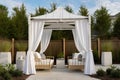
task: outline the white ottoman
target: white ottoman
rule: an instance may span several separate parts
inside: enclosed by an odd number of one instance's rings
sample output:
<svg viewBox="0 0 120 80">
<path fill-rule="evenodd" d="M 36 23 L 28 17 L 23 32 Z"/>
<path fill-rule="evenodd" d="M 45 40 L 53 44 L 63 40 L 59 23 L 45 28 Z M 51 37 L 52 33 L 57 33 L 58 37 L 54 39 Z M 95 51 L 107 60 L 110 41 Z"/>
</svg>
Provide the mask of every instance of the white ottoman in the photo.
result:
<svg viewBox="0 0 120 80">
<path fill-rule="evenodd" d="M 102 54 L 101 59 L 102 57 L 101 62 L 103 66 L 107 66 L 112 65 L 112 52 L 102 52 Z"/>
</svg>

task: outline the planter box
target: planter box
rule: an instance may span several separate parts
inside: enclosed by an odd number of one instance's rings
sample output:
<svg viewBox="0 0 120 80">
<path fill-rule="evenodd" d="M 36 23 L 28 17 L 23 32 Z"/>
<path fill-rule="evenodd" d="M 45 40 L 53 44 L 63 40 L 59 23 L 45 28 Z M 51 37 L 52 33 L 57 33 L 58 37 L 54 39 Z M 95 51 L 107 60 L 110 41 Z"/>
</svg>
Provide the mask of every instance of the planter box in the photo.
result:
<svg viewBox="0 0 120 80">
<path fill-rule="evenodd" d="M 101 61 L 101 62 L 103 66 L 107 66 L 112 65 L 112 52 L 102 52 Z"/>
<path fill-rule="evenodd" d="M 23 71 L 24 65 L 24 60 L 22 59 L 18 59 L 16 62 L 16 66 L 18 70 Z"/>
<path fill-rule="evenodd" d="M 0 64 L 4 65 L 9 64 L 11 64 L 11 52 L 0 52 Z"/>
</svg>

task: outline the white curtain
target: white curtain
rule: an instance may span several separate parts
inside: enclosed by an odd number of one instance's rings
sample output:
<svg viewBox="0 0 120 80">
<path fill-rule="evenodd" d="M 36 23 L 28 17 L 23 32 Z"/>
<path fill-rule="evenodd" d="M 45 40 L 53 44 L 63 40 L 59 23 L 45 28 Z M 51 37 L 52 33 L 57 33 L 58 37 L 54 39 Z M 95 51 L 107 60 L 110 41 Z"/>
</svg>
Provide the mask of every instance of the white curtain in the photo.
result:
<svg viewBox="0 0 120 80">
<path fill-rule="evenodd" d="M 33 53 L 37 48 L 41 40 L 42 34 L 43 32 L 44 22 L 40 21 L 31 21 L 29 17 L 29 22 L 28 20 L 29 24 L 29 44 L 28 42 L 29 46 L 28 44 L 27 58 L 26 56 L 25 64 L 23 72 L 28 75 L 31 74 L 36 74 L 35 63 L 34 58 L 34 54 Z"/>
<path fill-rule="evenodd" d="M 73 36 L 75 44 L 76 47 L 79 52 L 81 52 L 81 50 L 84 50 L 82 47 L 78 37 L 76 36 L 78 36 L 75 29 L 72 29 Z"/>
<path fill-rule="evenodd" d="M 52 31 L 52 29 L 45 29 L 44 28 L 42 37 L 41 42 L 41 47 L 40 54 L 43 54 L 47 48 L 50 42 Z"/>
<path fill-rule="evenodd" d="M 85 64 L 84 74 L 89 74 L 90 75 L 95 73 L 95 67 L 94 63 L 93 56 L 91 48 L 91 40 L 90 36 L 91 38 L 90 30 L 90 26 L 87 19 L 85 20 L 77 20 L 75 23 L 75 30 L 77 37 L 78 40 L 80 45 L 79 44 L 80 49 L 83 49 L 84 50 L 86 54 L 85 59 L 86 57 Z"/>
</svg>

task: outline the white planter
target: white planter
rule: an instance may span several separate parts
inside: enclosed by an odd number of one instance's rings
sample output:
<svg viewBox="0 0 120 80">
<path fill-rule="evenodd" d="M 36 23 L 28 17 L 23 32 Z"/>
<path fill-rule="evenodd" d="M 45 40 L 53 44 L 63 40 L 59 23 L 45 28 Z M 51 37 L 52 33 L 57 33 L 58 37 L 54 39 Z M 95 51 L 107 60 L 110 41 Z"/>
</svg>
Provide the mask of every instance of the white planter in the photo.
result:
<svg viewBox="0 0 120 80">
<path fill-rule="evenodd" d="M 58 59 L 57 60 L 56 66 L 58 69 L 62 69 L 65 68 L 64 58 L 60 58 Z"/>
<path fill-rule="evenodd" d="M 103 66 L 107 66 L 112 65 L 112 52 L 102 52 L 101 61 L 101 62 Z"/>
<path fill-rule="evenodd" d="M 0 64 L 4 65 L 9 64 L 11 64 L 11 52 L 0 52 Z"/>
<path fill-rule="evenodd" d="M 22 59 L 18 59 L 16 62 L 16 66 L 18 70 L 23 71 L 24 65 L 24 60 Z"/>
</svg>

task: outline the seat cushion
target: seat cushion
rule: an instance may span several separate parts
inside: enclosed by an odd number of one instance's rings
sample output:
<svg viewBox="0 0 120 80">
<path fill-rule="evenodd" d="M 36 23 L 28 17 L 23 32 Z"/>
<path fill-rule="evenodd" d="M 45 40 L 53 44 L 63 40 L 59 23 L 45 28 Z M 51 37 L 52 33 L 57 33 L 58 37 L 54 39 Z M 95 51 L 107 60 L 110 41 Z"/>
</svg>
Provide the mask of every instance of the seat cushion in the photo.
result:
<svg viewBox="0 0 120 80">
<path fill-rule="evenodd" d="M 53 65 L 54 60 L 50 59 L 42 59 L 41 61 L 37 62 L 36 61 L 36 65 Z"/>
<path fill-rule="evenodd" d="M 84 65 L 84 62 L 79 61 L 76 59 L 69 59 L 68 61 L 68 65 Z"/>
</svg>

